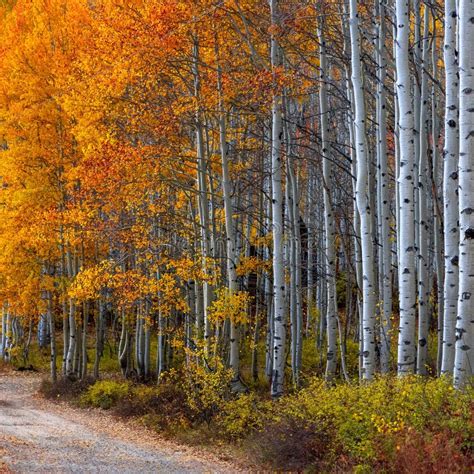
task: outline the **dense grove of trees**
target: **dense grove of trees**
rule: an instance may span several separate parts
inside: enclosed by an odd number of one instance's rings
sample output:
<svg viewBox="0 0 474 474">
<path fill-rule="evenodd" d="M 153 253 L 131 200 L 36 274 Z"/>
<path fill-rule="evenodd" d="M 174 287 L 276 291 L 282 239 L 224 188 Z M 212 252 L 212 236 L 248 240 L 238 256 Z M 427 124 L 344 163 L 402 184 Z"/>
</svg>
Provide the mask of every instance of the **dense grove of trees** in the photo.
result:
<svg viewBox="0 0 474 474">
<path fill-rule="evenodd" d="M 233 389 L 241 390 L 253 379 L 266 380 L 274 398 L 283 394 L 289 385 L 300 386 L 305 374 L 324 374 L 327 379 L 373 379 L 377 373 L 450 375 L 458 388 L 469 382 L 474 363 L 474 311 L 470 300 L 474 290 L 474 1 L 470 0 L 268 0 L 5 0 L 1 2 L 0 55 L 0 299 L 2 303 L 1 354 L 4 359 L 27 357 L 34 340 L 51 351 L 51 376 L 85 377 L 90 370 L 98 378 L 106 345 L 115 346 L 117 363 L 125 377 L 159 378 L 164 371 L 196 360 L 212 371 L 212 359 L 221 358 L 233 372 Z M 360 369 L 349 363 L 354 354 Z"/>
</svg>

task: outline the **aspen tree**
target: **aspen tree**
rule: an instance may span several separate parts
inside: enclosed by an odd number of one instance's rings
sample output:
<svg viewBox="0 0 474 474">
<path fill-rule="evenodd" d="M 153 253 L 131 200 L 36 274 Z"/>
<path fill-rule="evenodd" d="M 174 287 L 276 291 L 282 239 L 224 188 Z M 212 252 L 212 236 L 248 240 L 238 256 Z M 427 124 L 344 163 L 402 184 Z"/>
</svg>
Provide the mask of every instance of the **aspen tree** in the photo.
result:
<svg viewBox="0 0 474 474">
<path fill-rule="evenodd" d="M 372 213 L 368 193 L 368 155 L 366 135 L 366 120 L 364 92 L 360 54 L 360 42 L 357 0 L 350 0 L 350 22 L 352 81 L 354 97 L 355 113 L 354 127 L 355 131 L 355 145 L 357 161 L 357 177 L 356 200 L 361 222 L 361 237 L 363 284 L 362 289 L 362 314 L 363 336 L 362 373 L 364 379 L 372 379 L 375 371 L 375 289 L 374 252 L 372 236 Z"/>
<path fill-rule="evenodd" d="M 467 383 L 474 371 L 474 322 L 471 298 L 474 294 L 474 47 L 474 0 L 459 0 L 459 7 L 459 163 L 459 213 L 460 233 L 459 256 L 459 290 L 456 329 L 455 358 L 454 365 L 454 386 L 460 388 Z"/>
<path fill-rule="evenodd" d="M 273 343 L 273 366 L 271 388 L 272 397 L 280 397 L 283 393 L 283 389 L 285 365 L 286 329 L 285 286 L 285 280 L 283 260 L 283 235 L 284 231 L 283 220 L 282 162 L 281 147 L 283 130 L 282 125 L 282 97 L 280 93 L 274 91 L 272 99 L 272 131 L 271 144 L 272 170 L 271 174 L 272 182 L 272 211 L 273 261 L 274 322 Z M 278 0 L 270 0 L 271 22 L 273 30 L 271 37 L 271 62 L 274 78 L 274 86 L 278 87 L 276 80 L 278 69 L 281 65 L 281 60 L 278 41 L 276 35 L 276 31 L 279 26 L 280 14 L 278 8 Z"/>
<path fill-rule="evenodd" d="M 431 135 L 432 149 L 432 175 L 433 223 L 434 245 L 434 262 L 436 267 L 437 301 L 437 352 L 436 369 L 438 376 L 441 372 L 442 354 L 442 344 L 444 304 L 443 293 L 444 289 L 443 285 L 444 279 L 443 244 L 443 230 L 442 207 L 440 197 L 440 165 L 438 144 L 439 142 L 439 124 L 440 120 L 437 103 L 438 102 L 437 85 L 433 80 L 431 91 L 431 113 L 432 131 Z M 436 82 L 438 79 L 438 52 L 435 44 L 432 48 L 432 74 Z M 437 21 L 433 11 L 432 16 L 432 21 L 433 37 L 436 38 L 437 32 Z"/>
<path fill-rule="evenodd" d="M 222 71 L 219 58 L 218 41 L 216 36 L 215 43 L 217 66 L 217 78 L 219 115 L 218 119 L 219 123 L 219 137 L 222 171 L 222 184 L 224 203 L 226 242 L 226 261 L 228 284 L 228 289 L 231 297 L 238 291 L 237 268 L 239 255 L 236 250 L 236 242 L 234 226 L 233 209 L 231 197 L 231 185 L 228 160 L 229 154 L 229 147 L 227 142 L 226 119 L 224 105 L 222 77 Z M 234 383 L 238 382 L 240 377 L 239 358 L 239 333 L 238 326 L 236 321 L 230 321 L 230 366 L 233 372 Z"/>
<path fill-rule="evenodd" d="M 398 178 L 399 198 L 399 248 L 398 263 L 400 319 L 398 342 L 398 374 L 402 375 L 414 372 L 415 368 L 415 307 L 416 303 L 415 232 L 414 181 L 415 163 L 414 136 L 414 114 L 411 93 L 411 85 L 409 65 L 409 39 L 410 31 L 409 0 L 396 0 L 396 22 L 397 30 L 395 50 L 395 59 L 397 75 L 398 126 L 399 138 L 399 174 Z"/>
<path fill-rule="evenodd" d="M 455 330 L 457 310 L 459 267 L 459 232 L 458 189 L 459 115 L 458 57 L 456 49 L 457 25 L 457 17 L 456 0 L 446 0 L 445 5 L 444 46 L 445 81 L 446 89 L 444 125 L 443 176 L 443 193 L 444 205 L 443 209 L 444 231 L 444 276 L 443 292 L 444 304 L 442 342 L 442 356 L 441 373 L 452 373 L 454 369 L 455 339 Z"/>
<path fill-rule="evenodd" d="M 322 156 L 324 208 L 324 249 L 327 304 L 325 316 L 326 320 L 327 342 L 326 365 L 325 375 L 327 380 L 332 380 L 336 374 L 337 356 L 337 314 L 336 292 L 335 231 L 334 212 L 331 199 L 332 179 L 332 166 L 329 154 L 329 130 L 327 88 L 328 70 L 325 39 L 323 32 L 325 24 L 323 20 L 319 22 L 318 35 L 320 51 L 320 76 L 319 103 Z"/>
<path fill-rule="evenodd" d="M 429 10 L 425 5 L 424 15 L 421 65 L 420 69 L 421 79 L 421 91 L 419 109 L 419 154 L 417 182 L 418 208 L 418 269 L 417 275 L 418 279 L 418 329 L 417 362 L 416 372 L 423 375 L 427 373 L 426 366 L 427 360 L 429 317 L 429 301 L 430 287 L 428 263 L 428 244 L 429 232 L 428 199 L 431 195 L 428 178 L 429 177 L 428 166 L 428 73 L 429 49 L 430 45 L 429 36 Z"/>
<path fill-rule="evenodd" d="M 377 111 L 378 133 L 377 141 L 378 169 L 377 181 L 379 192 L 378 199 L 379 203 L 379 243 L 381 250 L 379 257 L 381 268 L 381 277 L 382 287 L 380 293 L 382 301 L 380 331 L 380 361 L 382 373 L 388 373 L 390 360 L 391 322 L 392 304 L 392 270 L 390 232 L 389 176 L 387 150 L 387 124 L 385 84 L 387 64 L 385 45 L 386 36 L 385 13 L 385 3 L 379 0 L 378 5 L 377 45 L 376 43 L 378 64 L 377 81 Z"/>
</svg>

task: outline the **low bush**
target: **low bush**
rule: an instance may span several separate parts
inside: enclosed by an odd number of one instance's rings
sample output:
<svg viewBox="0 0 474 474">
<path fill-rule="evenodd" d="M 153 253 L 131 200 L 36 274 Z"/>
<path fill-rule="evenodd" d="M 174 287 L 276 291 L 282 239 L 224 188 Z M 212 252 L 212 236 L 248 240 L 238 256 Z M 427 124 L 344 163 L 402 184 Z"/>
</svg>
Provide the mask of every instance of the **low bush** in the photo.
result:
<svg viewBox="0 0 474 474">
<path fill-rule="evenodd" d="M 180 377 L 175 377 L 175 381 L 182 390 L 185 395 L 187 408 L 189 409 L 191 416 L 191 421 L 197 423 L 205 422 L 209 425 L 215 416 L 219 414 L 223 409 L 225 404 L 232 396 L 231 386 L 232 380 L 232 371 L 225 368 L 220 360 L 214 362 L 212 370 L 197 363 L 192 363 L 185 369 L 185 373 Z"/>
<path fill-rule="evenodd" d="M 147 386 L 139 385 L 131 386 L 126 395 L 116 400 L 113 407 L 113 413 L 118 416 L 126 418 L 131 417 L 140 417 L 150 426 L 156 429 L 170 431 L 190 425 L 190 420 L 192 416 L 191 412 L 186 403 L 186 399 L 184 393 L 176 384 L 170 383 L 162 383 L 157 386 Z"/>
<path fill-rule="evenodd" d="M 126 382 L 119 382 L 111 380 L 101 380 L 90 386 L 80 399 L 80 403 L 84 406 L 91 406 L 104 409 L 109 409 L 119 401 L 124 399 L 130 391 L 131 387 L 130 383 Z"/>
<path fill-rule="evenodd" d="M 472 472 L 473 460 L 473 450 L 464 444 L 464 436 L 445 430 L 438 432 L 418 432 L 411 428 L 407 428 L 395 435 L 384 440 L 376 461 L 372 464 L 380 471 L 391 473 L 408 473 L 413 472 L 413 468 L 422 473 L 465 473 Z"/>
<path fill-rule="evenodd" d="M 161 428 L 172 429 L 176 426 L 197 426 L 203 423 L 209 425 L 217 415 L 223 413 L 226 402 L 231 399 L 231 373 L 220 364 L 212 370 L 203 368 L 196 364 L 191 364 L 187 370 L 179 371 L 170 371 L 162 376 L 159 385 L 150 386 L 110 380 L 101 380 L 92 385 L 80 396 L 80 405 L 113 410 L 114 414 L 123 417 L 146 417 L 149 424 Z"/>
<path fill-rule="evenodd" d="M 215 422 L 221 436 L 229 440 L 235 440 L 242 439 L 249 434 L 263 429 L 263 424 L 268 412 L 272 410 L 271 402 L 264 403 L 260 401 L 257 395 L 253 393 L 244 393 L 235 396 L 222 404 L 221 411 L 216 415 Z"/>
<path fill-rule="evenodd" d="M 268 465 L 275 469 L 284 469 L 290 471 L 327 472 L 334 461 L 334 434 L 332 429 L 319 426 L 302 419 L 285 416 L 278 421 L 267 423 L 259 432 L 252 434 L 244 444 L 245 450 L 249 452 L 256 462 L 263 465 Z"/>
<path fill-rule="evenodd" d="M 472 460 L 472 441 L 474 434 L 472 419 L 474 401 L 472 388 L 462 392 L 454 391 L 449 380 L 417 377 L 406 377 L 402 379 L 383 377 L 372 382 L 353 385 L 344 384 L 328 387 L 322 380 L 314 379 L 308 387 L 293 395 L 274 402 L 274 408 L 261 423 L 265 427 L 256 439 L 256 447 L 260 460 L 275 468 L 279 468 L 280 456 L 284 456 L 284 451 L 295 457 L 294 464 L 299 464 L 301 437 L 303 431 L 318 446 L 325 446 L 325 458 L 321 460 L 307 458 L 308 465 L 316 465 L 337 459 L 337 465 L 358 470 L 381 468 L 387 472 L 407 472 L 403 467 L 420 466 L 427 469 L 423 472 L 436 472 L 438 466 L 446 466 L 450 472 L 466 472 Z M 277 433 L 290 433 L 285 441 L 278 441 Z"/>
</svg>

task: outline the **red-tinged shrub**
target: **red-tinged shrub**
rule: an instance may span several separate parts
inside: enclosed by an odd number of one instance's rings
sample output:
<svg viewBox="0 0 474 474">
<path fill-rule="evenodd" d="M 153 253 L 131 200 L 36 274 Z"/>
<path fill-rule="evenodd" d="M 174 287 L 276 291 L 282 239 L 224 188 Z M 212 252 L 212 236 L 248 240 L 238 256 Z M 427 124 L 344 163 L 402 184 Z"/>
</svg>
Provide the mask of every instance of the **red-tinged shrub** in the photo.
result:
<svg viewBox="0 0 474 474">
<path fill-rule="evenodd" d="M 414 472 L 421 473 L 472 473 L 474 466 L 474 460 L 472 446 L 466 445 L 462 437 L 447 430 L 440 432 L 429 432 L 421 433 L 409 428 L 394 436 L 381 449 L 377 465 L 379 469 L 385 472 L 402 473 L 410 473 Z"/>
</svg>

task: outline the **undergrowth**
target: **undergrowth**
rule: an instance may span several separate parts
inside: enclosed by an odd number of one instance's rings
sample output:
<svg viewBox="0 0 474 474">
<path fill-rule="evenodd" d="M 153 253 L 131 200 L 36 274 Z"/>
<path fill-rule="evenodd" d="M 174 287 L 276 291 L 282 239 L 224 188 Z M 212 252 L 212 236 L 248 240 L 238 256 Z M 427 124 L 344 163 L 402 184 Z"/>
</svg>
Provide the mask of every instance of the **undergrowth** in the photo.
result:
<svg viewBox="0 0 474 474">
<path fill-rule="evenodd" d="M 69 396 L 74 390 L 81 406 L 92 406 L 110 410 L 119 417 L 138 417 L 148 426 L 168 435 L 197 444 L 214 444 L 237 447 L 249 459 L 265 468 L 315 472 L 349 471 L 358 472 L 471 472 L 473 457 L 473 420 L 474 392 L 471 387 L 462 392 L 453 390 L 450 380 L 418 377 L 382 377 L 370 383 L 339 384 L 331 387 L 319 378 L 310 379 L 306 387 L 297 392 L 274 401 L 254 392 L 235 394 L 230 390 L 231 374 L 220 365 L 213 371 L 205 370 L 196 364 L 190 368 L 166 373 L 158 385 L 146 385 L 116 380 L 107 380 L 76 382 L 60 382 L 47 390 L 50 396 Z"/>
</svg>

